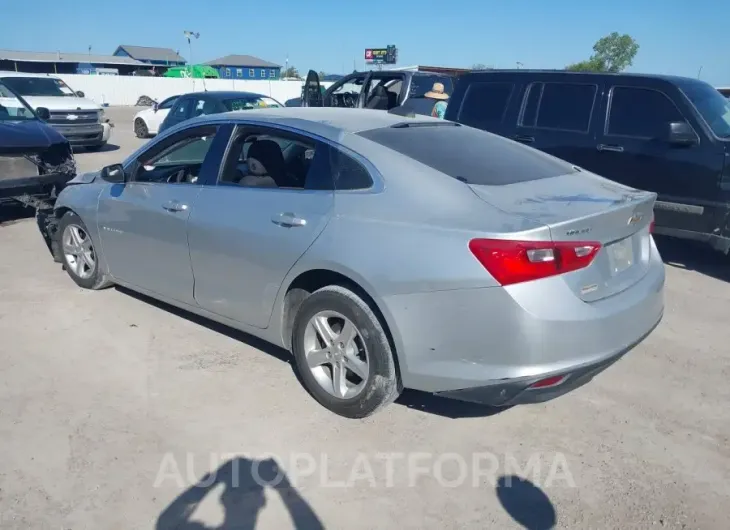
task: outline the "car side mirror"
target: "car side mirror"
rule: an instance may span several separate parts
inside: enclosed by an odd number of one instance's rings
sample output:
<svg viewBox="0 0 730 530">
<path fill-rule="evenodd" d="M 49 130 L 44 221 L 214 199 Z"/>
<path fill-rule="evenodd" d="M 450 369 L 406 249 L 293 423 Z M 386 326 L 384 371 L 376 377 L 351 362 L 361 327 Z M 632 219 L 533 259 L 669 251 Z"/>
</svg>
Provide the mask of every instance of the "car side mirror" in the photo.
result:
<svg viewBox="0 0 730 530">
<path fill-rule="evenodd" d="M 77 91 L 76 94 L 76 96 L 83 98 L 85 97 L 85 93 L 82 91 Z"/>
<path fill-rule="evenodd" d="M 43 107 L 39 107 L 36 109 L 36 113 L 39 118 L 44 121 L 48 121 L 50 118 L 50 112 L 48 108 Z"/>
<path fill-rule="evenodd" d="M 126 178 L 123 166 L 120 164 L 115 164 L 104 167 L 101 171 L 101 178 L 106 181 L 112 183 L 124 183 L 126 180 Z"/>
<path fill-rule="evenodd" d="M 699 144 L 699 138 L 694 130 L 689 123 L 683 121 L 681 122 L 671 122 L 668 124 L 667 139 L 671 145 L 682 146 L 690 146 Z"/>
</svg>

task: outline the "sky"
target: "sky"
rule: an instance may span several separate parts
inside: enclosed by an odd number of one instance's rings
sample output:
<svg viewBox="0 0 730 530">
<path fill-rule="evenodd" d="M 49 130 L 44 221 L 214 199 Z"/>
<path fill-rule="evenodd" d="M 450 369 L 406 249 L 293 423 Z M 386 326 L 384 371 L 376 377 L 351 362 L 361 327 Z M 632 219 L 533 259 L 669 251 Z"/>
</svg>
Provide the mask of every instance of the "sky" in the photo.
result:
<svg viewBox="0 0 730 530">
<path fill-rule="evenodd" d="M 631 35 L 641 45 L 630 71 L 698 77 L 716 86 L 730 86 L 730 0 L 614 0 L 605 3 L 592 0 L 400 0 L 396 1 L 298 0 L 70 0 L 0 0 L 0 49 L 35 51 L 87 52 L 90 45 L 94 54 L 112 54 L 119 44 L 170 47 L 190 60 L 190 52 L 182 31 L 200 32 L 200 38 L 192 42 L 192 62 L 202 62 L 230 54 L 249 54 L 284 66 L 286 59 L 302 73 L 310 69 L 332 73 L 349 73 L 355 68 L 364 70 L 364 48 L 397 45 L 400 65 L 432 65 L 468 68 L 477 63 L 498 68 L 515 68 L 519 62 L 526 68 L 558 68 L 588 58 L 596 40 L 614 31 Z"/>
</svg>

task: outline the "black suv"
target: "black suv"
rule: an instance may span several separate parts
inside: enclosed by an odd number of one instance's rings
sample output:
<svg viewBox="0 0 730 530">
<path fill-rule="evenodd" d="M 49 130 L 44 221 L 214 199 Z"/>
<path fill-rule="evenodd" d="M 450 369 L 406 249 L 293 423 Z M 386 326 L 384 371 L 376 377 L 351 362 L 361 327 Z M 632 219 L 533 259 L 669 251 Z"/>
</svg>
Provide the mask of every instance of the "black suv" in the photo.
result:
<svg viewBox="0 0 730 530">
<path fill-rule="evenodd" d="M 0 205 L 19 202 L 27 205 L 38 206 L 45 199 L 53 199 L 55 195 L 76 173 L 75 163 L 69 143 L 59 132 L 44 123 L 42 119 L 48 119 L 49 113 L 47 108 L 39 108 L 36 112 L 16 93 L 0 81 Z"/>
<path fill-rule="evenodd" d="M 727 254 L 730 249 L 730 102 L 711 86 L 699 80 L 679 77 L 625 74 L 604 74 L 517 70 L 473 72 L 460 77 L 448 105 L 446 119 L 499 134 L 549 153 L 602 176 L 635 188 L 656 192 L 659 196 L 655 208 L 655 233 L 702 241 Z"/>
</svg>

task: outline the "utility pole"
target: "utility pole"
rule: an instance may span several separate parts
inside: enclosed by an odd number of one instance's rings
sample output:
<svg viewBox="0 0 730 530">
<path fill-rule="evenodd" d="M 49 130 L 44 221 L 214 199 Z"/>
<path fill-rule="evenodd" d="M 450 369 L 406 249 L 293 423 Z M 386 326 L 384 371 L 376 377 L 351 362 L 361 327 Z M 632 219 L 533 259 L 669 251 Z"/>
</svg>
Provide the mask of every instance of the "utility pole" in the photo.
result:
<svg viewBox="0 0 730 530">
<path fill-rule="evenodd" d="M 698 79 L 700 79 L 701 71 L 702 73 L 703 66 L 700 66 L 697 76 Z"/>
</svg>

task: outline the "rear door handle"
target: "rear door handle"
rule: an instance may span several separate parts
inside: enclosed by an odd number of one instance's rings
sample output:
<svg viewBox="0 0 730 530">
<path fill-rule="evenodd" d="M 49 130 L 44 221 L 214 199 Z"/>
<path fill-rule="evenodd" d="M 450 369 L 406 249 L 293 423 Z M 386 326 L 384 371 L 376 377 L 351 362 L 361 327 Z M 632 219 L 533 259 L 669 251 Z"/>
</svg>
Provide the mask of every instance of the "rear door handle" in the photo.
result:
<svg viewBox="0 0 730 530">
<path fill-rule="evenodd" d="M 162 205 L 162 208 L 168 211 L 173 212 L 179 212 L 188 210 L 188 205 L 182 204 L 178 201 L 172 200 Z"/>
<path fill-rule="evenodd" d="M 532 143 L 535 141 L 535 137 L 530 136 L 517 135 L 512 138 L 515 140 L 524 143 Z"/>
<path fill-rule="evenodd" d="M 597 150 L 600 151 L 606 151 L 622 153 L 624 150 L 623 146 L 618 145 L 614 145 L 598 144 L 597 146 Z"/>
<path fill-rule="evenodd" d="M 283 227 L 300 227 L 306 225 L 306 220 L 302 218 L 297 217 L 294 213 L 288 212 L 284 212 L 272 216 L 271 220 L 273 223 Z"/>
</svg>

